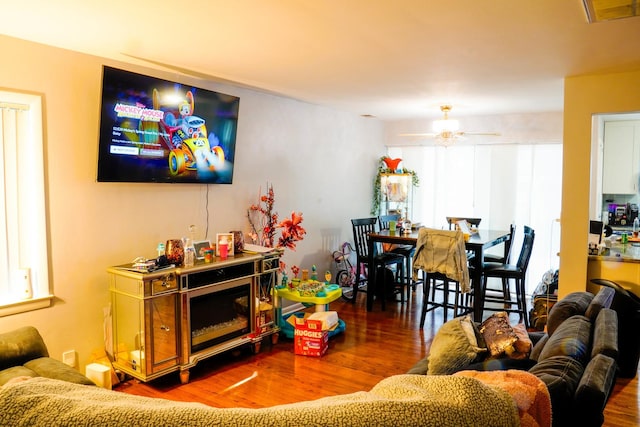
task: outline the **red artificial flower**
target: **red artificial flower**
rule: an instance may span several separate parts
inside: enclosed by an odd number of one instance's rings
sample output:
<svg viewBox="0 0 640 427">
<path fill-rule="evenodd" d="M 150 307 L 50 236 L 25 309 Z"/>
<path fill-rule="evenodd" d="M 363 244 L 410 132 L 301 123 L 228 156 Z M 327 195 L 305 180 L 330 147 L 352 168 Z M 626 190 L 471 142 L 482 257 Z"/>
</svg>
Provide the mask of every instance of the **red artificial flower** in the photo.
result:
<svg viewBox="0 0 640 427">
<path fill-rule="evenodd" d="M 272 185 L 267 185 L 267 195 L 259 195 L 260 204 L 251 204 L 247 216 L 252 229 L 249 236 L 256 236 L 253 241 L 258 240 L 261 245 L 273 248 L 276 230 L 281 228 L 281 235 L 278 241 L 278 248 L 289 248 L 295 251 L 296 242 L 302 240 L 307 231 L 300 225 L 303 219 L 301 213 L 292 212 L 291 218 L 278 223 L 278 213 L 272 211 L 275 199 L 274 191 Z M 259 213 L 258 218 L 260 228 L 256 228 L 253 221 L 256 219 L 256 214 L 252 215 L 251 212 Z"/>
<path fill-rule="evenodd" d="M 295 251 L 296 242 L 302 240 L 307 231 L 300 225 L 303 220 L 302 213 L 292 212 L 291 217 L 284 220 L 276 226 L 282 229 L 280 238 L 277 246 L 289 248 Z"/>
</svg>

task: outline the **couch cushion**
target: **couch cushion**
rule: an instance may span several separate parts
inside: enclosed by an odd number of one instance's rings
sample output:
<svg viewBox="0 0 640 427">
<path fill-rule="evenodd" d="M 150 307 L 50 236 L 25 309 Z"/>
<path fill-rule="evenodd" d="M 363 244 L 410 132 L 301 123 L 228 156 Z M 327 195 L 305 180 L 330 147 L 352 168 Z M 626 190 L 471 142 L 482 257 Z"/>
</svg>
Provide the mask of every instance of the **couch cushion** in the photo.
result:
<svg viewBox="0 0 640 427">
<path fill-rule="evenodd" d="M 618 319 L 617 314 L 613 309 L 604 308 L 600 310 L 595 322 L 593 335 L 591 356 L 592 358 L 599 354 L 603 354 L 617 360 L 618 356 Z"/>
<path fill-rule="evenodd" d="M 24 366 L 34 371 L 40 376 L 53 379 L 62 380 L 75 383 L 89 385 L 95 385 L 92 381 L 73 368 L 58 360 L 47 357 L 41 357 L 43 358 L 34 359 L 24 364 Z"/>
<path fill-rule="evenodd" d="M 26 362 L 35 358 L 48 356 L 48 352 L 43 340 L 38 331 L 33 327 L 27 326 L 8 332 L 0 334 L 0 370 L 13 366 L 22 365 Z"/>
<path fill-rule="evenodd" d="M 615 378 L 616 364 L 614 359 L 602 354 L 598 354 L 591 359 L 586 368 L 578 385 L 575 395 L 575 402 L 576 414 L 579 418 L 575 420 L 575 425 L 601 425 L 604 420 L 603 415 L 603 410 L 606 403 Z"/>
<path fill-rule="evenodd" d="M 549 338 L 549 334 L 545 334 L 540 338 L 539 338 L 533 347 L 531 353 L 529 357 L 534 360 L 537 361 Z"/>
<path fill-rule="evenodd" d="M 583 315 L 586 311 L 594 296 L 591 292 L 575 292 L 569 294 L 553 305 L 549 313 L 547 324 L 547 331 L 550 336 L 552 336 L 556 329 L 567 319 L 575 315 Z"/>
<path fill-rule="evenodd" d="M 586 317 L 577 315 L 570 318 L 564 321 L 549 338 L 538 358 L 539 362 L 549 357 L 563 355 L 569 356 L 582 363 L 586 364 L 587 359 L 590 355 L 591 323 Z"/>
<path fill-rule="evenodd" d="M 615 289 L 608 287 L 601 287 L 600 291 L 597 293 L 585 311 L 585 315 L 591 322 L 595 322 L 596 319 L 601 309 L 610 307 L 612 302 L 615 295 Z"/>
<path fill-rule="evenodd" d="M 513 369 L 518 370 L 528 370 L 535 366 L 536 361 L 528 358 L 522 359 L 514 359 L 506 357 L 504 358 L 490 358 L 483 361 L 473 363 L 463 369 L 467 370 L 484 371 L 488 371 L 509 370 Z"/>
<path fill-rule="evenodd" d="M 36 372 L 23 366 L 14 366 L 0 371 L 0 386 L 4 385 L 9 381 L 14 378 L 21 377 L 37 377 L 38 375 Z"/>
<path fill-rule="evenodd" d="M 428 360 L 429 360 L 428 356 L 427 356 L 417 362 L 407 373 L 408 374 L 426 375 L 428 372 Z"/>
<path fill-rule="evenodd" d="M 572 420 L 569 417 L 573 403 L 574 394 L 584 371 L 583 365 L 578 361 L 569 356 L 553 356 L 539 362 L 528 371 L 535 375 L 545 383 L 549 392 L 551 400 L 553 425 L 571 425 L 566 423 Z"/>
<path fill-rule="evenodd" d="M 452 319 L 444 324 L 437 332 L 431 345 L 428 360 L 428 375 L 444 375 L 453 373 L 462 368 L 467 366 L 478 359 L 478 355 L 486 353 L 486 349 L 478 347 L 477 340 L 473 332 L 473 323 L 469 316 L 465 316 Z"/>
</svg>

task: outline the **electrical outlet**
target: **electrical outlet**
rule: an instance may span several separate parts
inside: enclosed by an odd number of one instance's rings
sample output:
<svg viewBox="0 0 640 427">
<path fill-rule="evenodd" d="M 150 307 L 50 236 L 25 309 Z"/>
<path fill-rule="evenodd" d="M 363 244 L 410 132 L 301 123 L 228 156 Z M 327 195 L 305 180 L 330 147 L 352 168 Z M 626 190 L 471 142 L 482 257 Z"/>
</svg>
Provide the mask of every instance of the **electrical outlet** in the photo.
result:
<svg viewBox="0 0 640 427">
<path fill-rule="evenodd" d="M 62 359 L 63 363 L 67 364 L 67 365 L 75 368 L 77 365 L 77 354 L 75 350 L 69 350 L 71 351 L 64 352 L 62 356 Z"/>
</svg>

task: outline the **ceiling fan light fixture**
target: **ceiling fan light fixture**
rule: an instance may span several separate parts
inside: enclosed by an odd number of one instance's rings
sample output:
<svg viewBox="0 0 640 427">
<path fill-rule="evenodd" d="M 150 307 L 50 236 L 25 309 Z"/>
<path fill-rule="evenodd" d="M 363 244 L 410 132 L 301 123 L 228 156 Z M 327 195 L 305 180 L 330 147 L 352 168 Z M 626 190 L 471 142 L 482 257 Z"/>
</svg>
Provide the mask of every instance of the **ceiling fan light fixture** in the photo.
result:
<svg viewBox="0 0 640 427">
<path fill-rule="evenodd" d="M 434 133 L 408 133 L 400 134 L 400 136 L 419 137 L 430 137 L 435 138 L 435 144 L 439 146 L 449 147 L 459 140 L 465 140 L 467 135 L 487 135 L 498 136 L 501 134 L 494 132 L 478 132 L 460 131 L 460 124 L 458 120 L 453 119 L 449 119 L 448 114 L 452 109 L 452 105 L 442 105 L 440 108 L 443 113 L 443 119 L 435 120 L 432 125 Z"/>
<path fill-rule="evenodd" d="M 436 120 L 433 123 L 433 131 L 439 134 L 443 134 L 447 133 L 452 134 L 458 131 L 460 127 L 459 126 L 459 120 L 444 118 L 446 119 Z"/>
<path fill-rule="evenodd" d="M 451 146 L 456 142 L 457 138 L 455 134 L 451 133 L 442 133 L 438 135 L 437 136 L 435 142 L 436 145 L 445 147 L 449 147 Z"/>
<path fill-rule="evenodd" d="M 459 131 L 459 121 L 454 119 L 449 119 L 447 114 L 451 111 L 452 107 L 451 105 L 443 105 L 440 107 L 443 114 L 443 119 L 433 121 L 433 131 L 443 138 L 450 138 L 454 137 L 455 132 Z"/>
</svg>

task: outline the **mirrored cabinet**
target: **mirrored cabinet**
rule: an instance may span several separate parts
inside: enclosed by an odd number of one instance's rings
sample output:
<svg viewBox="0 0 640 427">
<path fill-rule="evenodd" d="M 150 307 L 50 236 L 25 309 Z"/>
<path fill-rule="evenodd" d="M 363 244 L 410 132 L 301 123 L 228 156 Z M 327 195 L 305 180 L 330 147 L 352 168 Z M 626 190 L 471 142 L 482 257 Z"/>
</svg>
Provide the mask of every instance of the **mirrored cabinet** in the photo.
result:
<svg viewBox="0 0 640 427">
<path fill-rule="evenodd" d="M 380 194 L 379 215 L 392 214 L 398 214 L 405 218 L 412 219 L 413 211 L 412 207 L 413 201 L 413 190 L 412 175 L 407 173 L 382 173 L 380 176 Z"/>
</svg>

